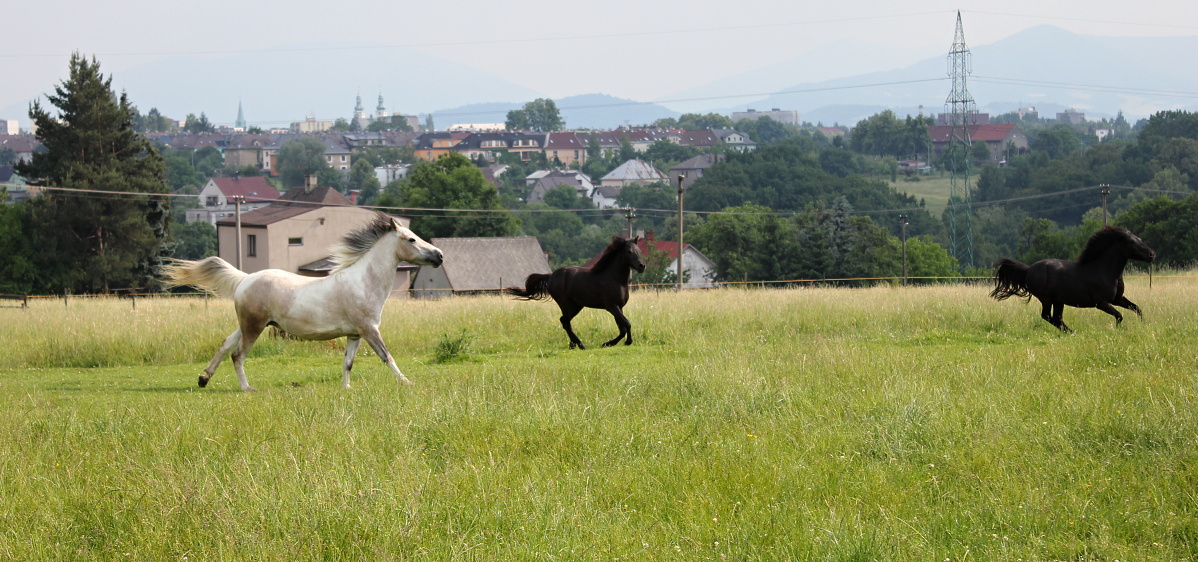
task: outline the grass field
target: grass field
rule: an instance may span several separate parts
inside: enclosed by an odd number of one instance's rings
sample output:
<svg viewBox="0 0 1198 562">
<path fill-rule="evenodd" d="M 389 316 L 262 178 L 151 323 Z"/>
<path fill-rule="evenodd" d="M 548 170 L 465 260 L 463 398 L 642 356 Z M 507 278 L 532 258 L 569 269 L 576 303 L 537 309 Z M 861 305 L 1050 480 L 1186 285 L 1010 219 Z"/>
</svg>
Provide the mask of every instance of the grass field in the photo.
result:
<svg viewBox="0 0 1198 562">
<path fill-rule="evenodd" d="M 899 182 L 890 182 L 888 178 L 884 178 L 888 185 L 917 199 L 923 199 L 928 209 L 935 216 L 939 216 L 940 210 L 947 204 L 951 189 L 951 177 L 945 173 L 936 175 L 921 176 L 919 181 L 904 181 L 901 177 Z M 977 178 L 975 173 L 969 179 L 970 187 L 976 187 Z"/>
<path fill-rule="evenodd" d="M 1145 309 L 1144 320 L 1131 315 L 1120 329 L 1101 311 L 1066 309 L 1066 320 L 1078 333 L 1066 336 L 1039 319 L 1039 306 L 989 300 L 984 285 L 957 285 L 915 288 L 728 290 L 704 292 L 636 292 L 626 310 L 637 341 L 630 347 L 568 351 L 554 305 L 490 297 L 388 303 L 382 333 L 413 386 L 403 388 L 363 345 L 350 391 L 339 385 L 343 341 L 314 343 L 263 337 L 246 363 L 256 393 L 242 393 L 227 362 L 206 389 L 196 389 L 196 375 L 234 325 L 229 301 L 192 299 L 110 300 L 35 301 L 28 310 L 0 308 L 0 505 L 0 557 L 7 559 L 260 560 L 424 559 L 433 560 L 774 560 L 1188 560 L 1198 556 L 1198 290 L 1191 275 L 1128 278 L 1128 295 Z M 591 310 L 574 322 L 581 339 L 594 346 L 616 333 L 609 315 Z"/>
</svg>

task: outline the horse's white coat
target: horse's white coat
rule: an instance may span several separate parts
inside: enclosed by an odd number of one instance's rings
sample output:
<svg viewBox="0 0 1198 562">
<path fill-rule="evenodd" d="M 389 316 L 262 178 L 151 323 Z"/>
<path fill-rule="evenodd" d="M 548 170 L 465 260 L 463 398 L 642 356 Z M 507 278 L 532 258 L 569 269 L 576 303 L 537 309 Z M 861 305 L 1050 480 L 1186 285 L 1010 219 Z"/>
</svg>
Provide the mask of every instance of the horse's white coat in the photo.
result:
<svg viewBox="0 0 1198 562">
<path fill-rule="evenodd" d="M 438 266 L 444 261 L 442 252 L 393 220 L 392 225 L 367 250 L 356 253 L 343 247 L 333 251 L 340 264 L 329 277 L 313 278 L 274 269 L 245 274 L 217 257 L 194 262 L 180 261 L 165 268 L 169 284 L 192 285 L 233 297 L 240 327 L 227 337 L 200 377 L 200 386 L 204 386 L 227 354 L 231 353 L 241 390 L 257 390 L 248 384 L 244 370 L 245 356 L 266 326 L 273 324 L 295 337 L 312 340 L 323 340 L 348 337 L 343 365 L 342 386 L 348 388 L 355 353 L 364 338 L 401 383 L 412 384 L 398 368 L 383 342 L 378 329 L 382 309 L 391 291 L 399 262 Z"/>
</svg>

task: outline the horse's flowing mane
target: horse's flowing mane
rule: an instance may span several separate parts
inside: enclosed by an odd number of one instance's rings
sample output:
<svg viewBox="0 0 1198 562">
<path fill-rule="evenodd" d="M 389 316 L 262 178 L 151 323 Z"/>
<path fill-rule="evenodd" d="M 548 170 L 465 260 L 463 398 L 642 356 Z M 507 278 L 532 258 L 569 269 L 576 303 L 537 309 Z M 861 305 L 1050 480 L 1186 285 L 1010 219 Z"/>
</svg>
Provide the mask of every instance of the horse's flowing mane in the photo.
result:
<svg viewBox="0 0 1198 562">
<path fill-rule="evenodd" d="M 392 218 L 381 212 L 376 214 L 372 222 L 347 234 L 340 243 L 331 249 L 331 259 L 336 264 L 331 274 L 351 266 L 363 257 L 378 241 L 383 235 L 396 230 L 395 224 Z"/>
<path fill-rule="evenodd" d="M 1113 246 L 1128 242 L 1131 238 L 1130 231 L 1124 228 L 1110 225 L 1108 225 L 1091 235 L 1076 261 L 1079 263 L 1085 263 L 1093 261 L 1097 259 L 1104 253 Z"/>
<path fill-rule="evenodd" d="M 611 243 L 606 247 L 600 257 L 591 268 L 591 271 L 597 273 L 602 271 L 609 267 L 626 248 L 631 242 L 623 237 L 617 236 L 613 236 Z"/>
</svg>

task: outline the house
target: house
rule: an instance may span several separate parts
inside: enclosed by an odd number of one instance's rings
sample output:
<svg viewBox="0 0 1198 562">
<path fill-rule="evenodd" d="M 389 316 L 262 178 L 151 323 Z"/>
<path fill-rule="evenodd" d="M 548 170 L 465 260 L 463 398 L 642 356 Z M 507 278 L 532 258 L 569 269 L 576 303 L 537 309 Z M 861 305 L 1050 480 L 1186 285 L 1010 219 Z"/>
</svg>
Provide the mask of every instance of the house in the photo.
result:
<svg viewBox="0 0 1198 562">
<path fill-rule="evenodd" d="M 447 154 L 456 146 L 472 134 L 467 132 L 426 132 L 415 138 L 412 145 L 415 150 L 416 157 L 426 161 L 434 161 L 442 155 Z"/>
<path fill-rule="evenodd" d="M 291 189 L 269 205 L 241 215 L 240 257 L 238 254 L 238 234 L 235 216 L 217 220 L 218 256 L 248 273 L 269 269 L 278 269 L 308 276 L 327 276 L 333 267 L 328 250 L 350 232 L 374 220 L 376 211 L 351 205 L 348 199 L 332 188 L 316 185 L 313 177 L 308 185 Z M 391 296 L 406 298 L 411 273 L 417 269 L 415 265 L 400 263 Z M 408 226 L 409 219 L 395 217 L 401 225 Z"/>
<path fill-rule="evenodd" d="M 352 152 L 342 141 L 340 137 L 323 137 L 319 139 L 325 144 L 324 158 L 327 164 L 334 170 L 338 171 L 344 179 L 348 178 L 351 169 L 352 161 Z"/>
<path fill-rule="evenodd" d="M 31 161 L 34 152 L 42 148 L 41 143 L 36 139 L 35 135 L 29 134 L 22 134 L 20 135 L 0 135 L 0 150 L 8 149 L 13 151 L 15 162 L 22 163 L 27 163 Z"/>
<path fill-rule="evenodd" d="M 705 173 L 707 169 L 719 162 L 724 161 L 724 155 L 707 153 L 696 156 L 680 163 L 669 169 L 669 177 L 675 179 L 680 176 L 683 177 L 683 188 L 688 189 Z"/>
<path fill-rule="evenodd" d="M 756 147 L 756 142 L 752 140 L 745 134 L 732 129 L 713 129 L 712 132 L 719 140 L 724 145 L 730 150 L 742 152 L 753 151 Z"/>
<path fill-rule="evenodd" d="M 202 208 L 188 209 L 185 216 L 186 222 L 205 221 L 215 225 L 219 220 L 232 216 L 236 211 L 235 198 L 242 197 L 241 211 L 243 214 L 268 205 L 279 198 L 279 192 L 263 177 L 211 178 L 200 191 L 199 198 Z"/>
<path fill-rule="evenodd" d="M 495 292 L 510 286 L 523 286 L 528 274 L 546 274 L 552 272 L 547 258 L 536 237 L 513 237 L 509 238 L 434 238 L 429 241 L 443 251 L 445 260 L 440 268 L 420 267 L 412 286 L 412 297 L 422 299 L 437 299 L 455 295 Z"/>
<path fill-rule="evenodd" d="M 619 208 L 618 198 L 621 193 L 622 186 L 601 186 L 596 187 L 592 190 L 591 197 L 592 201 L 598 209 L 602 209 Z"/>
<path fill-rule="evenodd" d="M 546 135 L 544 152 L 549 162 L 566 166 L 580 166 L 586 162 L 589 139 L 581 137 L 578 133 L 571 131 L 564 131 L 560 132 L 551 132 Z"/>
<path fill-rule="evenodd" d="M 374 168 L 375 177 L 379 182 L 380 186 L 384 187 L 397 180 L 406 178 L 411 168 L 411 164 L 400 163 L 395 164 L 386 164 L 382 166 Z"/>
<path fill-rule="evenodd" d="M 268 151 L 273 148 L 277 153 L 278 141 L 276 135 L 262 134 L 243 134 L 234 136 L 228 140 L 223 152 L 226 169 L 239 169 L 249 166 L 269 172 L 271 168 L 268 163 Z"/>
<path fill-rule="evenodd" d="M 668 181 L 668 177 L 650 164 L 638 159 L 632 159 L 625 162 L 600 179 L 601 185 L 606 186 L 621 187 L 631 184 L 638 184 L 645 185 L 660 181 Z"/>
<path fill-rule="evenodd" d="M 683 275 L 686 280 L 683 284 L 684 289 L 713 288 L 717 286 L 714 282 L 716 274 L 716 264 L 691 245 L 683 243 Z M 662 252 L 667 262 L 665 271 L 676 272 L 678 261 L 678 242 L 656 240 L 654 231 L 650 230 L 637 240 L 638 248 L 647 264 L 651 258 L 651 253 Z M 590 268 L 598 261 L 602 253 L 589 260 L 583 267 Z"/>
<path fill-rule="evenodd" d="M 533 172 L 536 178 L 529 180 L 531 188 L 526 202 L 530 205 L 544 203 L 544 196 L 551 190 L 563 185 L 573 188 L 577 191 L 580 198 L 590 199 L 595 187 L 588 175 L 572 170 L 555 170 L 545 173 Z"/>
<path fill-rule="evenodd" d="M 1006 160 L 1005 156 L 1009 145 L 1013 146 L 1016 151 L 1022 153 L 1028 151 L 1028 140 L 1016 124 L 1007 123 L 1003 124 L 986 124 L 970 125 L 964 128 L 947 125 L 928 126 L 928 133 L 932 143 L 934 153 L 938 156 L 942 155 L 952 139 L 955 130 L 957 136 L 956 140 L 961 142 L 961 131 L 967 131 L 969 141 L 973 143 L 984 142 L 989 150 L 991 162 L 997 164 Z"/>
</svg>

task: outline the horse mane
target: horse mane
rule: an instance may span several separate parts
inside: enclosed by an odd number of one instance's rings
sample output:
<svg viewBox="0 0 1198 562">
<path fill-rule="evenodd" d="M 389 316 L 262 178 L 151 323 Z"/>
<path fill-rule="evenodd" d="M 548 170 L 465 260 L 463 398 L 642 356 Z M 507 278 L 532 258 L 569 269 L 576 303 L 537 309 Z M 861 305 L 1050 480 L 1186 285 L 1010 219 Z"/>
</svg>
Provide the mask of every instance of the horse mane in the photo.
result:
<svg viewBox="0 0 1198 562">
<path fill-rule="evenodd" d="M 335 266 L 331 273 L 335 273 L 351 266 L 358 261 L 387 233 L 394 232 L 396 228 L 392 218 L 379 211 L 372 222 L 345 235 L 340 244 L 334 246 L 331 250 L 331 258 Z"/>
<path fill-rule="evenodd" d="M 1076 260 L 1079 263 L 1087 263 L 1096 260 L 1104 253 L 1113 246 L 1124 243 L 1130 240 L 1130 231 L 1124 228 L 1111 225 L 1106 225 L 1096 232 L 1087 240 L 1086 244 Z"/>
<path fill-rule="evenodd" d="M 591 271 L 597 273 L 602 271 L 611 266 L 631 242 L 629 240 L 619 236 L 613 236 L 611 242 L 603 251 L 600 257 L 591 268 Z"/>
</svg>

